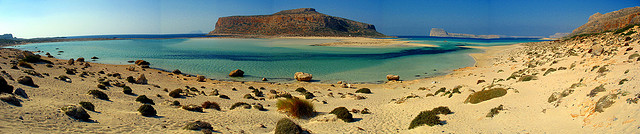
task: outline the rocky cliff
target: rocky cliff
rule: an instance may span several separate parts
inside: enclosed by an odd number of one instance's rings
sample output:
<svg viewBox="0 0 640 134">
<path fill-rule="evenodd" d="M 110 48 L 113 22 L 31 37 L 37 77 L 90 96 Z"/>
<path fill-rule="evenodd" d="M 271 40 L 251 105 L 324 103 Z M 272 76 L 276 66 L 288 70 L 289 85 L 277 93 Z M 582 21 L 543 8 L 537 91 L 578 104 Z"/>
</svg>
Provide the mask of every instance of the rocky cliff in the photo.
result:
<svg viewBox="0 0 640 134">
<path fill-rule="evenodd" d="M 275 13 L 271 15 L 241 16 L 232 16 L 219 18 L 213 31 L 209 32 L 209 35 L 229 35 L 252 36 L 345 36 L 368 37 L 384 37 L 386 36 L 376 31 L 375 26 L 370 24 L 354 21 L 348 19 L 326 15 L 318 12 L 312 8 L 299 8 L 301 9 L 286 10 Z"/>
<path fill-rule="evenodd" d="M 606 14 L 596 13 L 589 17 L 588 22 L 574 30 L 569 36 L 579 35 L 582 34 L 597 33 L 606 31 L 615 30 L 627 26 L 627 25 L 638 24 L 640 23 L 640 7 L 631 7 L 625 8 L 620 10 L 611 12 Z"/>
</svg>

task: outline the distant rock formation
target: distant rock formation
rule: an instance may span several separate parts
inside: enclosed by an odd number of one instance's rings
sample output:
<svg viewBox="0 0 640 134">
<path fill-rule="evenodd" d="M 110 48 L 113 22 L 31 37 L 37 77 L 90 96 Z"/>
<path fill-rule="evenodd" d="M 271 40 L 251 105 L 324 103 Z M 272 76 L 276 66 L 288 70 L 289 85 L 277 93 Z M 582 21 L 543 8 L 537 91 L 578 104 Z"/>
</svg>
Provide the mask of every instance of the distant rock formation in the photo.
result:
<svg viewBox="0 0 640 134">
<path fill-rule="evenodd" d="M 271 15 L 239 16 L 221 17 L 218 20 L 213 31 L 209 32 L 209 35 L 225 35 L 248 36 L 339 36 L 346 37 L 350 36 L 359 37 L 385 37 L 387 36 L 377 32 L 374 25 L 358 22 L 343 18 L 326 15 L 318 12 L 312 8 L 299 8 L 301 9 L 286 10 L 275 13 Z"/>
<path fill-rule="evenodd" d="M 0 35 L 0 39 L 14 39 L 13 35 L 11 34 L 2 34 L 4 35 Z"/>
<path fill-rule="evenodd" d="M 640 7 L 636 6 L 637 7 L 630 7 L 604 14 L 596 13 L 590 16 L 587 23 L 573 30 L 573 31 L 569 36 L 579 35 L 581 34 L 598 33 L 606 31 L 615 30 L 624 27 L 628 25 L 639 24 L 640 22 Z"/>
<path fill-rule="evenodd" d="M 495 38 L 500 38 L 500 35 L 476 35 L 472 34 L 454 33 L 449 33 L 444 30 L 445 29 L 437 28 L 432 28 L 430 32 L 429 36 L 440 37 L 451 37 L 468 38 L 488 38 L 486 39 Z"/>
<path fill-rule="evenodd" d="M 556 39 L 558 39 L 566 36 L 570 34 L 571 33 L 556 33 L 554 34 L 549 36 L 549 38 Z"/>
</svg>

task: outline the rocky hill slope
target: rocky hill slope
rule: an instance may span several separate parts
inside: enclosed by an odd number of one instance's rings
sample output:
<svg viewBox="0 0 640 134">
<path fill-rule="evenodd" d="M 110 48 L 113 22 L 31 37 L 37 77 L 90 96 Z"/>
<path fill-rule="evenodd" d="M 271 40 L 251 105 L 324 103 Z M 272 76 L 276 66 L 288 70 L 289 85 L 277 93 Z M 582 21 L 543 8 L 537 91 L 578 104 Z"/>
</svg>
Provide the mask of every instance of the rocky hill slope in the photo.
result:
<svg viewBox="0 0 640 134">
<path fill-rule="evenodd" d="M 606 31 L 610 31 L 622 28 L 628 25 L 636 24 L 640 24 L 640 7 L 630 7 L 604 14 L 596 13 L 590 16 L 587 23 L 573 30 L 569 37 L 576 35 L 594 33 L 598 33 Z"/>
<path fill-rule="evenodd" d="M 374 25 L 358 22 L 343 18 L 326 15 L 318 12 L 312 8 L 299 8 L 301 9 L 286 10 L 275 13 L 271 15 L 241 16 L 220 17 L 217 22 L 214 30 L 209 33 L 211 35 L 229 35 L 252 36 L 336 36 L 375 37 L 382 37 L 386 36 L 378 32 L 377 32 Z"/>
</svg>

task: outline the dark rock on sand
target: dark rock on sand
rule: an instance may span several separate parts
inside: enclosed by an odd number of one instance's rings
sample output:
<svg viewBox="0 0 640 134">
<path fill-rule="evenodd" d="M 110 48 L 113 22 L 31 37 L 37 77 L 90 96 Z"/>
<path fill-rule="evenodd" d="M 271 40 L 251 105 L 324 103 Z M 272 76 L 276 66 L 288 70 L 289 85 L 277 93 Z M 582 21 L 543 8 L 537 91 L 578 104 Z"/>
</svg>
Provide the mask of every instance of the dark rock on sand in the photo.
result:
<svg viewBox="0 0 640 134">
<path fill-rule="evenodd" d="M 63 106 L 61 109 L 65 114 L 75 119 L 85 121 L 89 121 L 90 116 L 81 106 L 71 105 L 65 105 L 67 106 Z"/>
<path fill-rule="evenodd" d="M 143 75 L 145 74 L 141 74 L 138 78 L 137 77 L 136 84 L 147 84 L 147 80 L 145 76 Z"/>
<path fill-rule="evenodd" d="M 181 74 L 183 73 L 179 70 L 177 69 L 171 72 L 174 74 Z"/>
<path fill-rule="evenodd" d="M 79 57 L 81 58 L 76 59 L 76 62 L 85 62 L 85 59 L 83 57 Z"/>
<path fill-rule="evenodd" d="M 400 77 L 397 75 L 387 75 L 386 78 L 390 81 L 396 81 L 400 80 Z"/>
<path fill-rule="evenodd" d="M 29 98 L 24 89 L 21 88 L 17 88 L 14 92 L 14 94 L 20 96 L 24 98 Z"/>
<path fill-rule="evenodd" d="M 68 65 L 74 65 L 74 59 L 72 58 L 68 61 Z"/>
<path fill-rule="evenodd" d="M 27 76 L 20 76 L 18 79 L 18 83 L 25 85 L 34 87 L 38 87 L 33 81 L 31 77 Z"/>
<path fill-rule="evenodd" d="M 6 80 L 2 77 L 0 77 L 0 93 L 12 93 L 13 91 L 13 86 L 9 85 L 8 84 Z"/>
<path fill-rule="evenodd" d="M 232 77 L 243 77 L 244 73 L 242 70 L 238 69 L 235 70 L 229 73 L 229 76 Z"/>
</svg>

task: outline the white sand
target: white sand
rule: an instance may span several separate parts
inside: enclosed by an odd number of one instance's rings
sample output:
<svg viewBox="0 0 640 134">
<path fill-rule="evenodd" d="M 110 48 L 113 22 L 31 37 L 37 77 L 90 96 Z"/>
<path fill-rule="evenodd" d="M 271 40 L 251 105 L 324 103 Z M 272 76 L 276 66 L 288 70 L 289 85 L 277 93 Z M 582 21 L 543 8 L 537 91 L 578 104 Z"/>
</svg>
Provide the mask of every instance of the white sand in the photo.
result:
<svg viewBox="0 0 640 134">
<path fill-rule="evenodd" d="M 585 42 L 575 41 L 550 44 L 546 42 L 484 48 L 486 52 L 472 55 L 477 61 L 476 67 L 470 67 L 459 69 L 448 75 L 431 78 L 382 84 L 353 84 L 357 88 L 369 87 L 374 94 L 356 94 L 367 98 L 355 101 L 352 97 L 340 98 L 340 94 L 354 93 L 356 89 L 333 87 L 329 84 L 298 82 L 287 84 L 276 84 L 257 82 L 234 82 L 216 81 L 196 82 L 194 77 L 171 75 L 167 72 L 136 67 L 136 71 L 127 71 L 126 68 L 133 65 L 108 65 L 91 63 L 92 67 L 82 70 L 80 65 L 66 65 L 66 60 L 47 59 L 55 62 L 54 68 L 48 68 L 43 64 L 34 65 L 36 72 L 50 74 L 44 78 L 32 77 L 39 88 L 28 87 L 7 79 L 8 83 L 16 88 L 25 89 L 30 99 L 21 99 L 23 106 L 19 107 L 0 102 L 0 132 L 5 133 L 201 133 L 197 131 L 180 129 L 187 123 L 198 120 L 209 122 L 217 132 L 228 133 L 273 133 L 276 121 L 282 118 L 291 118 L 276 110 L 275 104 L 276 100 L 268 98 L 264 101 L 243 99 L 242 96 L 251 92 L 248 87 L 265 87 L 264 93 L 269 96 L 269 90 L 285 91 L 302 98 L 300 93 L 293 91 L 298 87 L 303 87 L 317 95 L 312 101 L 320 117 L 337 107 L 343 106 L 350 110 L 368 108 L 372 114 L 353 114 L 356 122 L 346 123 L 341 121 L 327 122 L 320 122 L 303 119 L 293 119 L 296 123 L 313 133 L 528 133 L 639 133 L 640 104 L 629 104 L 625 100 L 638 94 L 640 67 L 636 61 L 627 62 L 629 56 L 640 48 L 637 32 L 631 41 L 624 41 L 610 35 L 602 35 L 612 44 L 605 47 L 605 51 L 613 52 L 609 55 L 593 56 L 587 53 L 591 45 L 591 39 L 600 39 L 601 37 L 588 38 Z M 146 95 L 153 100 L 159 117 L 143 117 L 136 110 L 141 104 L 134 101 L 136 97 L 122 93 L 122 87 L 110 87 L 104 91 L 112 101 L 98 100 L 87 94 L 88 90 L 97 89 L 97 78 L 107 76 L 99 73 L 82 78 L 77 75 L 68 75 L 74 82 L 68 83 L 52 78 L 61 75 L 66 75 L 62 67 L 74 67 L 81 71 L 97 72 L 102 70 L 108 73 L 119 72 L 123 77 L 144 74 L 149 80 L 149 85 L 143 85 L 127 83 L 136 95 Z M 537 70 L 538 80 L 519 82 L 513 79 L 494 83 L 509 89 L 507 95 L 476 104 L 467 104 L 463 103 L 467 96 L 491 84 L 494 79 L 506 79 L 514 72 L 527 68 L 526 63 L 532 60 L 545 62 L 531 70 Z M 455 113 L 438 116 L 447 124 L 432 126 L 423 126 L 408 130 L 409 123 L 422 111 L 429 110 L 439 106 L 447 106 Z M 75 104 L 81 101 L 88 101 L 94 104 L 97 112 L 89 112 L 94 123 L 81 122 L 67 116 L 59 110 L 62 105 Z M 179 88 L 185 89 L 185 86 L 195 87 L 209 95 L 213 89 L 219 89 L 220 94 L 228 95 L 231 99 L 222 99 L 216 96 L 197 95 L 183 98 L 171 98 L 162 89 L 166 88 L 170 91 Z M 213 101 L 219 103 L 223 110 L 204 109 L 204 113 L 188 111 L 168 105 L 165 101 L 179 100 L 181 104 L 200 104 L 205 101 Z M 15 79 L 26 74 L 19 70 L 11 69 L 9 62 L 15 51 L 3 49 L 0 54 L 0 67 Z M 598 99 L 610 93 L 628 92 L 626 96 L 618 95 L 613 105 L 602 112 L 593 112 L 593 108 Z M 557 107 L 547 101 L 552 92 L 560 92 L 568 88 L 574 83 L 578 83 L 581 78 L 586 86 L 574 88 L 573 93 L 561 99 Z M 463 86 L 461 94 L 455 94 L 450 98 L 441 95 L 426 97 L 426 94 L 433 93 L 441 87 L 451 89 L 459 85 Z M 269 111 L 259 111 L 255 109 L 228 109 L 235 102 L 260 103 Z M 599 84 L 605 84 L 606 91 L 599 93 L 594 97 L 585 96 Z M 505 110 L 491 118 L 485 116 L 491 109 L 502 104 Z M 595 65 L 607 65 L 609 71 L 602 73 L 590 70 Z M 568 70 L 559 70 L 544 76 L 542 69 L 564 67 Z M 407 99 L 404 103 L 397 104 L 391 99 L 399 99 L 414 94 L 420 97 Z M 566 53 L 568 49 L 576 50 L 577 56 L 553 56 L 558 53 Z M 538 51 L 539 57 L 531 57 L 526 53 Z M 597 40 L 596 44 L 606 45 L 608 41 Z M 108 77 L 109 80 L 126 82 L 126 80 Z M 630 80 L 619 86 L 619 80 L 626 79 Z M 485 83 L 476 84 L 477 80 L 485 80 Z M 572 63 L 576 63 L 575 68 L 569 69 Z M 429 90 L 417 90 L 422 86 Z M 329 97 L 327 93 L 333 93 L 334 97 Z M 632 46 L 634 50 L 624 51 Z M 150 84 L 160 85 L 159 89 Z M 260 123 L 267 128 L 259 127 Z M 629 46 L 621 46 L 629 42 Z M 239 91 L 231 91 L 235 87 Z M 554 61 L 558 62 L 550 65 Z"/>
</svg>

